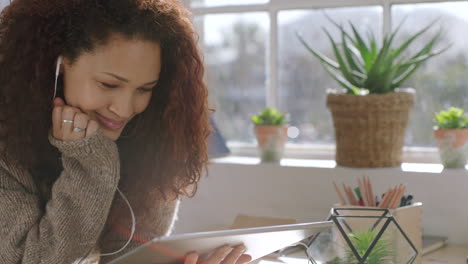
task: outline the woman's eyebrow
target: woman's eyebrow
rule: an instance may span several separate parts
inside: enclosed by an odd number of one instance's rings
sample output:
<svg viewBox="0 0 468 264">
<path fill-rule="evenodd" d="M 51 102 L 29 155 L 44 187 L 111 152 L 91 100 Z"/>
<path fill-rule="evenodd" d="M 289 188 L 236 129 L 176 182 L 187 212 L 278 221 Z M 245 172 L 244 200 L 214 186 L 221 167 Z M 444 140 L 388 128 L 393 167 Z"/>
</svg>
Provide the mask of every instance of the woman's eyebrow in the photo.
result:
<svg viewBox="0 0 468 264">
<path fill-rule="evenodd" d="M 112 73 L 106 72 L 102 72 L 102 73 L 112 76 L 117 79 L 121 81 L 126 82 L 127 82 L 128 84 L 129 80 L 125 78 Z M 154 84 L 158 82 L 158 80 L 154 80 L 154 81 L 149 82 L 145 84 L 142 85 L 145 85 Z"/>
</svg>

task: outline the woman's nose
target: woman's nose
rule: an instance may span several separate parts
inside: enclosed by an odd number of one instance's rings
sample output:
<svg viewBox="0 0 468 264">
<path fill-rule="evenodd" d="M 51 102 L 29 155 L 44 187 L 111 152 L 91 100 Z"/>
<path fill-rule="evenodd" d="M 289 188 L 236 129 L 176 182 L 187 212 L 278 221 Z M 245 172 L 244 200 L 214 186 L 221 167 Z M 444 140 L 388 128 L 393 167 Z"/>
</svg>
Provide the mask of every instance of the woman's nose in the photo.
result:
<svg viewBox="0 0 468 264">
<path fill-rule="evenodd" d="M 132 116 L 134 112 L 133 101 L 132 96 L 127 94 L 124 94 L 114 97 L 109 107 L 109 110 L 119 117 L 122 120 L 127 120 Z"/>
</svg>

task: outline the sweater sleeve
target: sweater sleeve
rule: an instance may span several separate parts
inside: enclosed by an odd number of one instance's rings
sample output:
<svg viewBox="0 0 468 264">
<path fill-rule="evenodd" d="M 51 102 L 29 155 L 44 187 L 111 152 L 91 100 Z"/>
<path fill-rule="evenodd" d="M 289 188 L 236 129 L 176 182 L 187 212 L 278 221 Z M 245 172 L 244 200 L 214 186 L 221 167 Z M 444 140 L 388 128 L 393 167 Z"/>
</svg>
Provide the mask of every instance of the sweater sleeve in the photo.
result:
<svg viewBox="0 0 468 264">
<path fill-rule="evenodd" d="M 26 170 L 22 170 L 8 163 L 1 164 L 0 171 L 0 238 L 0 263 L 46 264 L 61 263 L 71 263 L 86 256 L 94 248 L 105 224 L 119 179 L 120 164 L 116 144 L 99 132 L 90 137 L 74 141 L 58 141 L 49 134 L 49 140 L 52 145 L 59 149 L 62 155 L 63 170 L 53 185 L 51 191 L 51 197 L 43 211 L 39 203 L 39 198 L 31 183 L 31 177 Z"/>
<path fill-rule="evenodd" d="M 133 209 L 135 215 L 136 223 L 135 233 L 131 241 L 125 249 L 116 254 L 110 255 L 105 255 L 100 257 L 100 264 L 105 264 L 123 255 L 156 237 L 170 235 L 177 217 L 177 213 L 179 205 L 179 198 L 175 195 L 167 195 L 167 199 L 164 199 L 159 191 L 152 187 L 141 184 L 130 182 L 132 178 L 123 178 L 119 184 Z M 107 224 L 99 243 L 101 254 L 110 253 L 120 249 L 129 240 L 132 224 L 131 215 L 127 205 L 120 195 L 116 194 L 114 202 L 110 211 Z"/>
</svg>

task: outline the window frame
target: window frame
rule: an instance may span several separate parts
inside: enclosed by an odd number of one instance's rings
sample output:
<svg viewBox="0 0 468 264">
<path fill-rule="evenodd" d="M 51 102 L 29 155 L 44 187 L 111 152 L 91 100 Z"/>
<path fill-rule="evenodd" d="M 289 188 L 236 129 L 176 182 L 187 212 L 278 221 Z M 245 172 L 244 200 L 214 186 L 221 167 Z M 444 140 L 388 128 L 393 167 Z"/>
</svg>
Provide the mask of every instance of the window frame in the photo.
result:
<svg viewBox="0 0 468 264">
<path fill-rule="evenodd" d="M 237 5 L 201 6 L 191 7 L 192 0 L 182 0 L 192 13 L 194 17 L 207 15 L 239 13 L 266 12 L 270 19 L 270 30 L 267 48 L 266 74 L 267 78 L 266 87 L 266 101 L 267 107 L 277 108 L 278 104 L 278 63 L 279 40 L 278 37 L 278 13 L 287 10 L 316 9 L 330 8 L 351 7 L 380 6 L 383 11 L 382 31 L 385 35 L 390 32 L 392 27 L 392 6 L 404 4 L 420 4 L 456 2 L 468 2 L 467 0 L 330 0 L 326 1 L 318 0 L 270 0 L 266 3 Z M 312 144 L 286 144 L 285 153 L 285 157 L 292 158 L 329 159 L 334 160 L 335 150 L 335 144 L 324 145 Z M 403 162 L 430 163 L 440 163 L 437 148 L 431 147 L 411 147 L 405 146 L 403 152 Z M 231 150 L 233 155 L 246 156 L 256 156 L 256 145 L 251 143 L 228 142 L 228 145 Z M 199 40 L 203 40 L 202 34 Z"/>
</svg>

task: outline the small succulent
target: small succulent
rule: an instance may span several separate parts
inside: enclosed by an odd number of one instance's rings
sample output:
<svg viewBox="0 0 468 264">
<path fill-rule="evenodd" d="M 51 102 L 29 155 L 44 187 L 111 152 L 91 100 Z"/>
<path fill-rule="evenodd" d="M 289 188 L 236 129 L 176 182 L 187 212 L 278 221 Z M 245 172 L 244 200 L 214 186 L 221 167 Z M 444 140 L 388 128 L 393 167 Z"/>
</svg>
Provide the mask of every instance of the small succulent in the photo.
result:
<svg viewBox="0 0 468 264">
<path fill-rule="evenodd" d="M 387 263 L 392 258 L 396 256 L 392 249 L 392 245 L 390 241 L 385 239 L 382 236 L 377 242 L 364 263 L 367 264 L 382 264 Z M 355 232 L 348 234 L 348 236 L 358 252 L 360 256 L 364 256 L 366 252 L 377 236 L 378 230 L 370 230 L 363 232 Z M 355 257 L 353 252 L 350 250 L 346 253 L 348 261 L 345 263 L 352 264 L 358 263 Z"/>
<path fill-rule="evenodd" d="M 463 129 L 468 128 L 468 116 L 465 114 L 463 109 L 454 107 L 451 107 L 447 110 L 443 110 L 433 116 L 436 118 L 434 120 L 436 130 L 437 129 Z"/>
<path fill-rule="evenodd" d="M 285 125 L 286 121 L 286 115 L 276 109 L 270 108 L 265 108 L 257 115 L 252 116 L 251 119 L 255 125 Z"/>
</svg>

